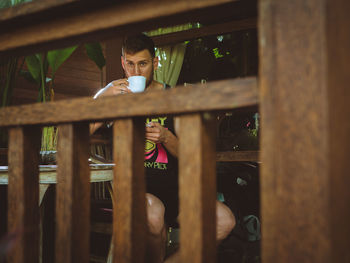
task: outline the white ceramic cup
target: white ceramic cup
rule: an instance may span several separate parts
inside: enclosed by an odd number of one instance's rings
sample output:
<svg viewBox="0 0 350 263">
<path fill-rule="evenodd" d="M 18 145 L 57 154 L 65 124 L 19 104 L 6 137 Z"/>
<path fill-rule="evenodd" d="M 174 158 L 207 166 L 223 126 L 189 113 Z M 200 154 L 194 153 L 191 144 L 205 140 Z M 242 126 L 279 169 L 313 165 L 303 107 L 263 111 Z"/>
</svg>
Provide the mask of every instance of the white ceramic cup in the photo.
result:
<svg viewBox="0 0 350 263">
<path fill-rule="evenodd" d="M 142 76 L 132 76 L 128 78 L 129 85 L 128 88 L 134 93 L 143 92 L 145 89 L 146 82 L 146 78 Z"/>
</svg>

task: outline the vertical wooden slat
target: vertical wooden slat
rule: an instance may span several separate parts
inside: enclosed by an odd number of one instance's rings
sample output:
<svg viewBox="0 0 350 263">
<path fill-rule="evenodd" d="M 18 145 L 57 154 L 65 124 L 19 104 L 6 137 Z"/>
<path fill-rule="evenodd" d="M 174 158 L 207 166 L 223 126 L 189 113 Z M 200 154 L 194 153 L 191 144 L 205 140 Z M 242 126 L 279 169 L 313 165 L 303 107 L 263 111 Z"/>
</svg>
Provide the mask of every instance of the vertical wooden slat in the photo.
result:
<svg viewBox="0 0 350 263">
<path fill-rule="evenodd" d="M 261 175 L 262 211 L 262 246 L 263 262 L 350 262 L 350 241 L 350 194 L 348 187 L 350 180 L 348 169 L 348 151 L 350 143 L 350 123 L 347 117 L 350 113 L 349 92 L 350 75 L 348 69 L 350 65 L 349 36 L 350 19 L 348 14 L 349 2 L 344 0 L 300 0 L 294 1 L 282 0 L 261 0 L 259 4 L 260 91 L 262 126 L 261 150 L 262 171 Z"/>
<path fill-rule="evenodd" d="M 58 148 L 58 158 L 56 202 L 56 247 L 55 256 L 56 262 L 89 262 L 89 243 L 90 221 L 90 171 L 88 163 L 89 151 L 89 132 L 87 123 L 80 123 L 76 124 L 63 124 L 58 126 L 59 135 Z"/>
<path fill-rule="evenodd" d="M 144 161 L 144 138 L 145 126 L 144 119 L 140 118 L 136 119 L 127 119 L 117 120 L 114 125 L 114 132 L 113 149 L 116 166 L 114 172 L 114 198 L 116 205 L 113 214 L 114 262 L 122 263 L 139 262 L 144 262 L 145 248 L 146 221 L 145 198 Z"/>
<path fill-rule="evenodd" d="M 38 262 L 39 260 L 39 189 L 38 174 L 40 138 L 40 129 L 37 127 L 17 127 L 9 129 L 9 163 L 8 210 L 8 231 L 11 233 L 17 233 L 18 235 L 14 248 L 8 257 L 8 262 Z"/>
<path fill-rule="evenodd" d="M 123 69 L 121 65 L 121 58 L 122 52 L 121 52 L 123 40 L 123 36 L 119 36 L 112 39 L 110 39 L 105 42 L 106 67 L 106 84 L 107 84 L 112 81 L 118 79 L 123 78 L 124 73 Z"/>
<path fill-rule="evenodd" d="M 216 179 L 215 168 L 216 162 L 215 145 L 215 125 L 214 118 L 208 114 L 204 114 L 204 117 L 199 114 L 180 116 L 179 151 L 179 177 L 180 211 L 180 248 L 181 262 L 201 263 L 206 262 L 211 263 L 216 261 L 216 216 L 215 212 L 216 196 Z"/>
<path fill-rule="evenodd" d="M 350 105 L 349 101 L 350 97 L 350 75 L 349 71 L 350 65 L 350 18 L 349 14 L 350 6 L 350 1 L 344 0 L 328 0 L 326 5 L 327 19 L 326 23 L 327 39 L 327 78 L 327 87 L 329 106 L 329 119 L 328 124 L 330 140 L 330 152 L 328 156 L 330 159 L 329 175 L 330 191 L 331 239 L 332 245 L 331 257 L 333 262 L 350 262 L 350 194 L 349 187 L 350 183 L 349 160 L 350 134 Z"/>
</svg>

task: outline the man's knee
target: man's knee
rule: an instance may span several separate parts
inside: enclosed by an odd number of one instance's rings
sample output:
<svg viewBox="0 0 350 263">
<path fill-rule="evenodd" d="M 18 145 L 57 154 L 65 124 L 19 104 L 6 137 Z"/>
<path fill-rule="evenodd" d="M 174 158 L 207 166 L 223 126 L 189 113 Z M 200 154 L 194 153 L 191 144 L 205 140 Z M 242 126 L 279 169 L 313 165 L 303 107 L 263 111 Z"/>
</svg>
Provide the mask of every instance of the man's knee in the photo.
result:
<svg viewBox="0 0 350 263">
<path fill-rule="evenodd" d="M 217 224 L 217 240 L 222 240 L 226 238 L 230 233 L 234 227 L 236 223 L 235 217 L 234 216 L 232 212 L 227 206 L 222 203 L 218 201 L 217 202 L 216 208 Z"/>
<path fill-rule="evenodd" d="M 159 235 L 162 233 L 164 226 L 164 217 L 165 209 L 164 205 L 161 200 L 154 196 L 154 195 L 148 193 L 146 194 L 147 208 L 147 212 L 148 228 L 150 233 L 154 235 Z"/>
</svg>

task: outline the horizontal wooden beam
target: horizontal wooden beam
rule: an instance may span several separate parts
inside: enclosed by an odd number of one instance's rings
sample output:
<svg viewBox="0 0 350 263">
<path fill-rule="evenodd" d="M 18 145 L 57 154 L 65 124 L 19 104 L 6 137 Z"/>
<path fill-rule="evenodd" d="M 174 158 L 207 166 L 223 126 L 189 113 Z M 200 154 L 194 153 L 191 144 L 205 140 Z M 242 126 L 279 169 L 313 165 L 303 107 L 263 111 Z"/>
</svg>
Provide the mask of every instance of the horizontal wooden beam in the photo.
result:
<svg viewBox="0 0 350 263">
<path fill-rule="evenodd" d="M 71 1 L 64 1 L 64 5 L 53 8 L 46 8 L 34 2 L 29 4 L 17 7 L 17 11 L 13 11 L 12 15 L 6 14 L 7 20 L 0 20 L 0 56 L 10 55 L 8 54 L 16 55 L 24 53 L 76 44 L 85 41 L 95 41 L 104 37 L 109 37 L 116 36 L 121 33 L 130 33 L 152 29 L 152 28 L 171 24 L 188 22 L 196 17 L 198 10 L 208 9 L 229 3 L 236 2 L 236 0 L 198 0 L 156 1 L 103 1 Z M 11 12 L 11 8 L 0 12 L 0 17 L 7 12 Z M 50 0 L 48 4 L 54 6 L 57 1 Z M 27 9 L 27 14 L 23 11 L 20 9 Z M 38 5 L 31 10 L 31 6 Z M 42 4 L 45 1 L 37 1 Z"/>
<path fill-rule="evenodd" d="M 234 79 L 210 82 L 205 85 L 196 85 L 189 87 L 179 87 L 164 91 L 155 91 L 136 94 L 128 94 L 102 98 L 94 100 L 90 98 L 82 98 L 71 100 L 65 100 L 54 102 L 25 105 L 4 108 L 0 110 L 0 126 L 33 125 L 43 125 L 82 121 L 100 121 L 120 118 L 142 116 L 149 116 L 163 114 L 180 114 L 192 112 L 216 111 L 247 107 L 258 104 L 258 95 L 257 79 L 253 77 L 242 79 Z"/>
<path fill-rule="evenodd" d="M 259 151 L 225 151 L 221 152 L 216 152 L 216 162 L 242 162 L 246 161 L 253 162 L 259 162 Z M 104 182 L 113 180 L 113 171 L 114 163 L 107 163 L 109 164 L 90 165 L 91 170 L 90 173 L 90 182 Z M 56 184 L 57 165 L 53 165 L 47 168 L 42 168 L 44 167 L 40 165 L 39 184 Z M 8 185 L 8 170 L 7 166 L 0 166 L 0 185 Z"/>
<path fill-rule="evenodd" d="M 156 46 L 162 46 L 182 42 L 188 40 L 194 39 L 207 36 L 225 34 L 240 30 L 253 29 L 257 27 L 257 17 L 252 17 L 254 18 L 249 18 L 227 22 L 226 23 L 216 24 L 199 28 L 189 29 L 189 30 L 172 33 L 152 37 L 153 40 Z"/>
</svg>

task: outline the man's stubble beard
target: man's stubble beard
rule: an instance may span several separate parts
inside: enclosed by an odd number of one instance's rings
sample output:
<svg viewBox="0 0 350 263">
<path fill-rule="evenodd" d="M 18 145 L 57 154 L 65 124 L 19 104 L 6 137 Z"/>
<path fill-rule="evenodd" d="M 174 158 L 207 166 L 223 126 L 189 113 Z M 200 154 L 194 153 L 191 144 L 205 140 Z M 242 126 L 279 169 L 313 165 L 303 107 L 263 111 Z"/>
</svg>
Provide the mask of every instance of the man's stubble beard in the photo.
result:
<svg viewBox="0 0 350 263">
<path fill-rule="evenodd" d="M 154 78 L 153 75 L 154 77 L 154 67 L 152 63 L 152 70 L 149 78 L 146 83 L 146 88 L 150 87 L 149 86 L 152 82 Z"/>
</svg>

